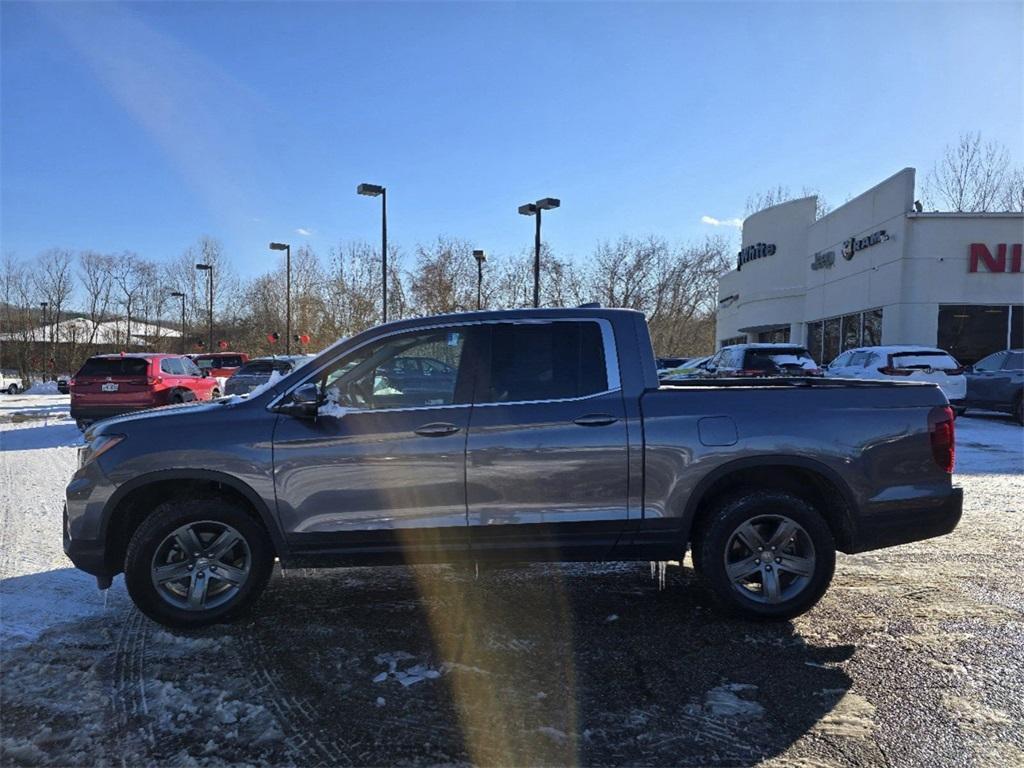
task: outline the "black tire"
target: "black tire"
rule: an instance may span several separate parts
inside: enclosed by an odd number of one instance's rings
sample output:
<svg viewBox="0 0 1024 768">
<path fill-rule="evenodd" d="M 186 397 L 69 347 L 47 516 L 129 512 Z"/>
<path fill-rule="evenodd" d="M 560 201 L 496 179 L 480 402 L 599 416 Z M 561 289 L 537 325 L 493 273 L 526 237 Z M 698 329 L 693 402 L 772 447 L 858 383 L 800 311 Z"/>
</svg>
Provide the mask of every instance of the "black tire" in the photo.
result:
<svg viewBox="0 0 1024 768">
<path fill-rule="evenodd" d="M 157 622 L 174 628 L 196 628 L 233 620 L 248 612 L 262 593 L 272 572 L 274 552 L 270 539 L 262 525 L 237 501 L 217 496 L 194 499 L 174 499 L 161 504 L 143 521 L 130 540 L 124 564 L 125 581 L 131 598 L 141 611 Z M 212 523 L 230 526 L 242 537 L 248 548 L 249 564 L 248 575 L 228 601 L 209 608 L 186 609 L 174 605 L 157 590 L 151 571 L 157 551 L 174 531 L 190 523 Z"/>
<path fill-rule="evenodd" d="M 14 395 L 18 393 L 19 389 L 16 384 L 10 384 L 6 392 L 10 395 Z"/>
<path fill-rule="evenodd" d="M 965 415 L 967 411 L 967 407 L 959 407 L 954 409 L 954 417 L 959 418 Z"/>
<path fill-rule="evenodd" d="M 87 421 L 82 419 L 76 419 L 76 425 L 79 430 L 84 433 L 90 424 L 91 423 Z"/>
<path fill-rule="evenodd" d="M 835 542 L 827 523 L 814 507 L 799 497 L 781 490 L 759 490 L 749 489 L 724 498 L 703 521 L 694 545 L 694 567 L 709 587 L 720 605 L 730 612 L 747 619 L 768 620 L 785 620 L 803 614 L 815 605 L 829 587 L 835 568 Z M 814 562 L 812 571 L 799 586 L 791 586 L 795 594 L 778 602 L 760 602 L 754 592 L 749 593 L 734 585 L 726 570 L 727 553 L 734 545 L 733 534 L 746 522 L 767 517 L 783 516 L 799 524 L 813 548 Z M 784 577 L 795 584 L 798 580 L 787 572 Z"/>
<path fill-rule="evenodd" d="M 211 392 L 211 399 L 216 399 L 222 396 L 219 388 L 214 388 Z"/>
</svg>

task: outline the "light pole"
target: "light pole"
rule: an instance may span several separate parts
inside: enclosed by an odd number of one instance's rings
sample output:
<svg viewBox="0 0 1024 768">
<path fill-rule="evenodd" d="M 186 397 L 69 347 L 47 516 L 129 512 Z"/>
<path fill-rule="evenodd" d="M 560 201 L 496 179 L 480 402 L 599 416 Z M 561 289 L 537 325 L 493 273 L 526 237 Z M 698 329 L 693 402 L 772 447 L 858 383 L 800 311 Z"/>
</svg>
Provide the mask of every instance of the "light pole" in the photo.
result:
<svg viewBox="0 0 1024 768">
<path fill-rule="evenodd" d="M 290 289 L 290 244 L 283 243 L 271 242 L 268 247 L 272 250 L 286 250 L 286 355 L 290 353 L 291 328 Z"/>
<path fill-rule="evenodd" d="M 40 304 L 42 312 L 42 346 L 44 358 L 43 363 L 43 380 L 46 381 L 46 361 L 48 358 L 47 342 L 46 337 L 47 314 L 48 302 L 43 300 Z"/>
<path fill-rule="evenodd" d="M 174 298 L 179 298 L 181 302 L 181 324 L 180 328 L 181 340 L 180 344 L 182 356 L 186 353 L 185 301 L 185 294 L 182 292 L 173 292 L 169 295 Z"/>
<path fill-rule="evenodd" d="M 482 271 L 483 265 L 486 260 L 486 253 L 482 250 L 474 250 L 473 255 L 477 262 L 478 266 L 477 295 L 477 311 L 482 308 L 481 298 L 482 284 Z"/>
<path fill-rule="evenodd" d="M 539 285 L 541 238 L 541 211 L 560 207 L 560 200 L 555 198 L 544 198 L 535 202 L 522 205 L 517 209 L 520 214 L 530 216 L 536 216 L 534 273 L 533 308 L 539 307 Z"/>
<path fill-rule="evenodd" d="M 208 278 L 208 332 L 209 336 L 208 347 L 208 352 L 213 350 L 213 264 L 195 264 L 196 270 L 206 271 Z"/>
<path fill-rule="evenodd" d="M 357 185 L 357 194 L 374 197 L 382 196 L 382 322 L 387 322 L 387 223 L 386 200 L 386 188 L 379 185 L 364 183 Z"/>
</svg>

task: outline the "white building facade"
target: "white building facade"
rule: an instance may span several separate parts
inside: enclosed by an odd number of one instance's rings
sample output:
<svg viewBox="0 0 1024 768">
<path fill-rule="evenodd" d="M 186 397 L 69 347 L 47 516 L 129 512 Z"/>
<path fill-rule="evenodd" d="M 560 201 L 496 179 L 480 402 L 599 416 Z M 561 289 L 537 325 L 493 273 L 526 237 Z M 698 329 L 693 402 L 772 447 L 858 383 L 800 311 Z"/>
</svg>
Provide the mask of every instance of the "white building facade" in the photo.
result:
<svg viewBox="0 0 1024 768">
<path fill-rule="evenodd" d="M 946 348 L 963 363 L 971 363 L 996 350 L 1024 347 L 1024 272 L 1022 268 L 1024 213 L 927 213 L 915 211 L 915 170 L 908 167 L 821 218 L 815 219 L 816 199 L 811 197 L 786 202 L 751 215 L 743 222 L 742 245 L 735 268 L 720 279 L 716 338 L 718 345 L 763 341 L 787 341 L 806 345 L 817 361 L 827 363 L 844 350 L 863 345 L 890 344 L 918 344 Z"/>
</svg>

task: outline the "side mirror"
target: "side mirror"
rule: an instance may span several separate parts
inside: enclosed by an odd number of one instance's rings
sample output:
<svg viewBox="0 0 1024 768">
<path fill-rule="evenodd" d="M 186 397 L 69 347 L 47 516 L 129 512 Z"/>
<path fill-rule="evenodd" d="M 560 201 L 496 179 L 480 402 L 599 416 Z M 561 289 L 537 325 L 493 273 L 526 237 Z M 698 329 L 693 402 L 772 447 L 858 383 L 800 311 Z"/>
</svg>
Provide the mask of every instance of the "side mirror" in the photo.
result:
<svg viewBox="0 0 1024 768">
<path fill-rule="evenodd" d="M 963 373 L 974 373 L 974 366 L 973 364 L 971 365 L 967 365 L 963 367 Z"/>
<path fill-rule="evenodd" d="M 279 405 L 274 409 L 278 412 L 298 418 L 315 419 L 322 400 L 319 387 L 313 382 L 308 382 L 295 389 L 291 394 L 289 399 Z"/>
</svg>

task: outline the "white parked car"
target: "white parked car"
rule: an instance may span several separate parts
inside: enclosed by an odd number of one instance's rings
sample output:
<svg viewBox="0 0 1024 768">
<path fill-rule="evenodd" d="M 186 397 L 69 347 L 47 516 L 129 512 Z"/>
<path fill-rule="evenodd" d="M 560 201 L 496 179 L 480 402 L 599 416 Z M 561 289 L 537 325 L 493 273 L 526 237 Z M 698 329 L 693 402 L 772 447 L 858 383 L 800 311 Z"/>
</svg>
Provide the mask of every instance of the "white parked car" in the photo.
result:
<svg viewBox="0 0 1024 768">
<path fill-rule="evenodd" d="M 25 389 L 25 385 L 17 371 L 9 369 L 0 370 L 0 392 L 4 392 L 8 394 L 15 394 Z"/>
<path fill-rule="evenodd" d="M 938 385 L 958 413 L 962 413 L 966 394 L 966 380 L 963 367 L 946 351 L 936 348 L 908 345 L 862 347 L 849 350 L 836 357 L 827 367 L 825 373 L 829 377 L 931 382 Z"/>
</svg>

